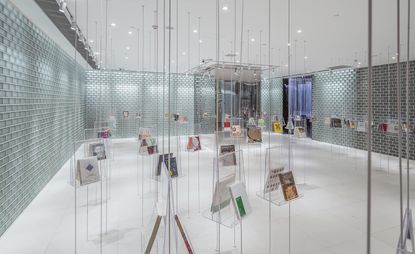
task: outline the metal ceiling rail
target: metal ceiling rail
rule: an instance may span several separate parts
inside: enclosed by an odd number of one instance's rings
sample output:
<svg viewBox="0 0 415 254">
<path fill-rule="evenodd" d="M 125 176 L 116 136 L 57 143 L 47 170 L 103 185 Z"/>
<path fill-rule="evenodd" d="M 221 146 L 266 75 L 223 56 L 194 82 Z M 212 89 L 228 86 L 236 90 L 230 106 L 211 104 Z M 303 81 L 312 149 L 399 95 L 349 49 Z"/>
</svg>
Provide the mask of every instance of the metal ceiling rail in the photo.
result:
<svg viewBox="0 0 415 254">
<path fill-rule="evenodd" d="M 72 23 L 73 17 L 67 8 L 65 8 L 65 12 L 61 12 L 59 4 L 56 0 L 34 0 L 44 12 L 71 44 L 75 47 L 75 40 L 78 39 L 78 41 L 76 44 L 76 49 L 79 53 L 88 63 L 93 69 L 99 69 L 96 59 L 91 48 L 88 44 L 88 40 L 83 36 L 81 31 L 77 25 Z M 72 29 L 74 24 L 76 29 Z"/>
</svg>

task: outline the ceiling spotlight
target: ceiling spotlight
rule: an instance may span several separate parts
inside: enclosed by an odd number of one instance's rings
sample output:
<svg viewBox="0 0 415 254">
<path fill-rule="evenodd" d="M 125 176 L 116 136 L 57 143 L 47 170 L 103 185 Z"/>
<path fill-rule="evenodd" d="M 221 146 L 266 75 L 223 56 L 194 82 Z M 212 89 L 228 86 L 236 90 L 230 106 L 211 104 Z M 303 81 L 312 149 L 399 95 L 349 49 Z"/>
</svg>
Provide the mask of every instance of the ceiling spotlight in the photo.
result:
<svg viewBox="0 0 415 254">
<path fill-rule="evenodd" d="M 67 5 L 66 0 L 60 0 L 59 5 L 59 12 L 64 13 L 65 13 L 66 7 Z"/>
<path fill-rule="evenodd" d="M 71 28 L 70 26 L 71 30 L 76 30 L 76 25 L 77 27 L 75 19 L 72 17 L 71 18 Z"/>
<path fill-rule="evenodd" d="M 302 32 L 301 28 L 300 30 L 299 28 L 297 31 L 298 34 L 301 34 Z"/>
<path fill-rule="evenodd" d="M 203 43 L 203 41 L 201 40 L 199 40 L 199 43 Z"/>
<path fill-rule="evenodd" d="M 128 60 L 129 59 L 128 56 L 125 56 L 125 59 Z"/>
<path fill-rule="evenodd" d="M 126 50 L 130 50 L 130 47 L 128 46 L 127 45 Z"/>
<path fill-rule="evenodd" d="M 392 59 L 395 60 L 397 58 L 394 56 L 392 56 Z"/>
<path fill-rule="evenodd" d="M 304 59 L 307 60 L 308 58 L 308 56 L 304 56 Z"/>
<path fill-rule="evenodd" d="M 90 40 L 90 43 L 94 43 L 94 40 Z"/>
<path fill-rule="evenodd" d="M 287 46 L 291 46 L 291 43 L 287 43 Z"/>
<path fill-rule="evenodd" d="M 128 34 L 131 35 L 132 35 L 133 32 L 132 31 L 128 31 Z"/>
<path fill-rule="evenodd" d="M 251 42 L 255 42 L 255 38 L 251 38 Z"/>
<path fill-rule="evenodd" d="M 115 27 L 116 25 L 116 23 L 111 23 L 111 27 Z"/>
<path fill-rule="evenodd" d="M 182 55 L 185 56 L 186 54 L 186 52 L 182 52 Z"/>
<path fill-rule="evenodd" d="M 194 28 L 193 33 L 198 33 L 198 31 L 199 30 L 195 29 Z"/>
<path fill-rule="evenodd" d="M 228 6 L 224 5 L 222 8 L 223 11 L 228 11 Z"/>
</svg>

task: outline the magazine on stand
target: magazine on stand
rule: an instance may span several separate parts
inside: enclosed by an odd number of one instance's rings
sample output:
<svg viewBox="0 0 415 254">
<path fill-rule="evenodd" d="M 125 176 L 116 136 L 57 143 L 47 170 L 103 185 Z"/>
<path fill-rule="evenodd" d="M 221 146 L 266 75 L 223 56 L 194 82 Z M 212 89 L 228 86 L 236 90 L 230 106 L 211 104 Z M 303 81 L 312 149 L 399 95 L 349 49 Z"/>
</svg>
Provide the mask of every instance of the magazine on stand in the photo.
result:
<svg viewBox="0 0 415 254">
<path fill-rule="evenodd" d="M 77 164 L 76 179 L 79 180 L 81 186 L 87 185 L 92 183 L 99 182 L 101 179 L 100 174 L 97 157 L 93 156 L 95 157 L 89 157 L 82 159 L 77 160 Z"/>
<path fill-rule="evenodd" d="M 277 168 L 271 169 L 269 170 L 266 182 L 264 188 L 264 193 L 267 193 L 275 191 L 279 188 L 280 183 L 279 178 L 279 174 L 283 172 L 284 171 L 284 167 L 279 167 L 281 168 Z"/>
<path fill-rule="evenodd" d="M 231 194 L 230 196 L 229 186 L 235 182 L 236 177 L 234 173 L 220 179 L 219 182 L 216 182 L 211 206 L 211 212 L 214 213 L 226 207 L 230 204 L 231 200 Z"/>
<path fill-rule="evenodd" d="M 187 147 L 187 151 L 198 151 L 202 149 L 201 146 L 200 140 L 200 136 L 192 136 L 194 137 L 189 137 L 188 140 Z"/>
<path fill-rule="evenodd" d="M 235 149 L 235 145 L 221 145 L 220 150 L 220 155 L 219 162 L 221 166 L 233 166 L 237 165 L 236 158 Z"/>
<path fill-rule="evenodd" d="M 292 200 L 299 197 L 294 178 L 292 171 L 287 171 L 289 172 L 281 173 L 279 175 L 279 179 L 282 186 L 282 187 L 284 198 L 287 202 L 288 201 Z"/>
<path fill-rule="evenodd" d="M 92 157 L 92 156 L 96 156 L 98 160 L 102 160 L 106 159 L 106 157 L 105 144 L 101 143 L 96 143 L 92 144 L 89 144 L 89 156 Z"/>
<path fill-rule="evenodd" d="M 238 220 L 240 220 L 251 213 L 252 212 L 252 208 L 248 198 L 245 185 L 241 182 L 237 182 L 228 187 L 229 188 L 232 200 Z"/>
<path fill-rule="evenodd" d="M 248 140 L 249 143 L 261 143 L 262 141 L 262 131 L 260 127 L 249 127 L 247 132 Z"/>
</svg>

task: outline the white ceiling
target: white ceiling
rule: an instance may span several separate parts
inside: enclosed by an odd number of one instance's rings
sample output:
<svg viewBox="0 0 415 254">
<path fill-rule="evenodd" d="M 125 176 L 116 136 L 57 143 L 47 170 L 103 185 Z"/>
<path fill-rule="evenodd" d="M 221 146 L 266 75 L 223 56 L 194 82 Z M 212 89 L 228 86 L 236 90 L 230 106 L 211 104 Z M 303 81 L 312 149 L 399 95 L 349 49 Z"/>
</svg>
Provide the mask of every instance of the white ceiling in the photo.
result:
<svg viewBox="0 0 415 254">
<path fill-rule="evenodd" d="M 363 67 L 367 61 L 367 1 L 357 0 L 291 0 L 291 73 L 320 70 L 335 65 L 356 65 L 359 61 Z M 152 27 L 155 22 L 154 14 L 157 0 L 108 0 L 108 41 L 113 41 L 105 47 L 105 26 L 106 22 L 105 11 L 106 0 L 76 0 L 77 21 L 84 34 L 88 36 L 102 61 L 102 66 L 111 69 L 146 70 L 155 71 L 155 31 Z M 174 28 L 171 32 L 171 71 L 183 72 L 199 64 L 199 35 L 202 41 L 200 55 L 200 59 L 216 59 L 216 0 L 172 0 L 171 24 Z M 243 62 L 268 64 L 268 56 L 271 56 L 271 64 L 281 66 L 280 73 L 287 73 L 288 53 L 287 45 L 288 41 L 288 0 L 271 0 L 271 9 L 268 8 L 268 0 L 245 0 L 242 59 Z M 393 62 L 392 56 L 396 53 L 396 1 L 386 0 L 374 0 L 373 35 L 373 60 L 375 64 Z M 234 59 L 225 55 L 233 52 L 235 25 L 235 10 L 237 15 L 236 36 L 238 58 L 241 51 L 241 0 L 220 0 L 220 60 L 234 61 Z M 168 30 L 162 28 L 164 16 L 168 27 L 168 9 L 163 15 L 163 1 L 168 5 L 168 0 L 158 0 L 159 7 L 159 47 L 158 70 L 162 71 L 163 63 L 168 64 Z M 407 1 L 403 0 L 401 4 L 401 32 L 402 58 L 406 59 L 406 43 Z M 411 55 L 415 56 L 414 18 L 412 18 L 411 31 Z M 269 26 L 269 9 L 271 13 L 271 54 L 268 50 Z M 68 7 L 75 15 L 75 0 L 68 0 Z M 198 29 L 198 17 L 201 17 L 201 29 L 194 34 L 193 30 Z M 142 8 L 144 4 L 144 37 L 143 39 Z M 140 40 L 138 46 L 136 26 L 140 29 Z M 177 26 L 176 17 L 177 1 L 179 5 Z M 222 10 L 222 6 L 228 6 L 227 12 Z M 188 24 L 188 12 L 190 12 L 190 28 Z M 179 35 L 177 45 L 176 40 L 177 27 Z M 163 39 L 163 32 L 166 32 L 166 43 Z M 111 27 L 110 23 L 115 23 L 116 27 Z M 412 7 L 411 16 L 415 15 Z M 303 33 L 296 33 L 300 28 Z M 248 29 L 250 32 L 249 39 L 247 33 Z M 166 57 L 163 61 L 163 51 Z M 87 16 L 87 3 L 89 7 Z M 190 38 L 190 49 L 188 44 Z"/>
</svg>

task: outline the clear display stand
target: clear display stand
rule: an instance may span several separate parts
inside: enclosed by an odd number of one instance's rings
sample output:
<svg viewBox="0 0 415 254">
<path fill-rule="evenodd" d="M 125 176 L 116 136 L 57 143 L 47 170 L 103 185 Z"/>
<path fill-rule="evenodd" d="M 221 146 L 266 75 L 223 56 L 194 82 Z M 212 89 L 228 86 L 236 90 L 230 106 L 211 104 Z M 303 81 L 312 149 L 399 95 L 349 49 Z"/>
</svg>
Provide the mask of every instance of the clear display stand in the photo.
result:
<svg viewBox="0 0 415 254">
<path fill-rule="evenodd" d="M 108 233 L 108 212 L 109 190 L 110 168 L 109 160 L 106 155 L 106 147 L 108 147 L 104 139 L 90 139 L 74 142 L 74 148 L 73 162 L 71 165 L 71 177 L 73 177 L 74 189 L 74 207 L 75 221 L 74 225 L 75 229 L 75 252 L 80 245 L 82 249 L 87 248 L 94 248 L 99 241 L 100 251 L 102 253 L 102 244 L 104 232 Z M 91 202 L 91 192 L 95 191 L 95 202 Z"/>
<path fill-rule="evenodd" d="M 275 146 L 273 147 L 266 148 L 265 159 L 262 170 L 262 174 L 260 185 L 261 189 L 256 192 L 256 195 L 260 198 L 266 201 L 278 206 L 282 206 L 288 203 L 303 197 L 305 196 L 302 192 L 301 184 L 297 184 L 298 193 L 298 197 L 289 201 L 285 201 L 281 185 L 278 179 L 276 182 L 276 177 L 278 173 L 282 173 L 288 171 L 288 166 L 287 162 L 283 158 L 283 150 L 282 146 Z"/>
</svg>

